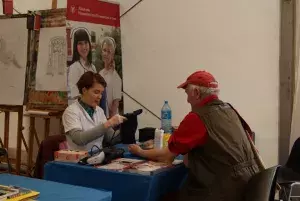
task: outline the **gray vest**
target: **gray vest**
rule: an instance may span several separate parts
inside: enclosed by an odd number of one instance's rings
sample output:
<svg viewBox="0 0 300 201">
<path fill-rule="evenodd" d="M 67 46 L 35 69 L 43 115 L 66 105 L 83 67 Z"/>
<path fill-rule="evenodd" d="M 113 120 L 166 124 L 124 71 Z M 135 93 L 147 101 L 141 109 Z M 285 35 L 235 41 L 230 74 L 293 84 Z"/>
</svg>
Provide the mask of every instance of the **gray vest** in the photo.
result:
<svg viewBox="0 0 300 201">
<path fill-rule="evenodd" d="M 197 114 L 206 126 L 208 137 L 205 145 L 195 148 L 188 153 L 189 165 L 189 173 L 188 178 L 182 191 L 180 200 L 193 201 L 241 201 L 245 186 L 250 178 L 260 170 L 257 161 L 257 154 L 251 148 L 251 146 L 245 131 L 237 114 L 229 105 L 219 100 L 215 100 L 201 107 L 192 109 L 194 110 L 191 111 Z"/>
</svg>

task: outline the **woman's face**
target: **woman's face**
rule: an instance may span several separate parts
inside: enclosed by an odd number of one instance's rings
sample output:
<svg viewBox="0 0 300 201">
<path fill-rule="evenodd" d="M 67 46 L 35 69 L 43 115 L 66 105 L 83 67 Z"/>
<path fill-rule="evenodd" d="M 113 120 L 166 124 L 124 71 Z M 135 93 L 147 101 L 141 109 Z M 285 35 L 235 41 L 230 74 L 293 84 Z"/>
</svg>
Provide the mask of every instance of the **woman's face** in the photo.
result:
<svg viewBox="0 0 300 201">
<path fill-rule="evenodd" d="M 84 87 L 82 97 L 85 103 L 89 105 L 94 108 L 99 105 L 102 94 L 104 90 L 104 88 L 101 84 L 97 83 L 94 83 L 92 87 L 88 89 L 85 89 Z"/>
<path fill-rule="evenodd" d="M 86 60 L 90 50 L 90 46 L 88 41 L 79 41 L 77 44 L 77 50 L 80 56 L 83 60 Z"/>
</svg>

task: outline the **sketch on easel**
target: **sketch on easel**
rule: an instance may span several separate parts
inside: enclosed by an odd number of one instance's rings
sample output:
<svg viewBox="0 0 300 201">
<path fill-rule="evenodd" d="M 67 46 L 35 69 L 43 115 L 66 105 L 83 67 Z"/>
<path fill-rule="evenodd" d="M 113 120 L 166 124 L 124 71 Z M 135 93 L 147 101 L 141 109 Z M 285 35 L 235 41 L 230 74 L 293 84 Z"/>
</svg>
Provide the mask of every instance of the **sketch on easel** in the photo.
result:
<svg viewBox="0 0 300 201">
<path fill-rule="evenodd" d="M 66 91 L 67 86 L 66 81 L 67 59 L 66 29 L 65 27 L 52 27 L 50 28 L 41 28 L 40 31 L 38 50 L 37 64 L 36 73 L 36 82 L 35 89 L 39 91 Z"/>
<path fill-rule="evenodd" d="M 27 54 L 28 32 L 26 24 L 28 22 L 26 17 L 19 17 L 15 18 L 8 18 L 0 19 L 0 27 L 6 27 L 1 29 L 0 40 L 0 92 L 2 92 L 0 98 L 0 105 L 23 105 L 24 101 L 24 96 L 26 73 Z"/>
<path fill-rule="evenodd" d="M 58 36 L 57 36 L 50 39 L 49 48 L 49 61 L 46 74 L 52 76 L 53 76 L 56 74 L 60 75 L 64 75 L 65 73 L 66 68 L 63 67 L 65 67 L 67 58 L 66 55 L 67 50 L 66 49 L 67 45 L 66 44 L 66 37 Z"/>
<path fill-rule="evenodd" d="M 22 68 L 20 64 L 18 62 L 15 57 L 15 54 L 11 51 L 7 49 L 7 45 L 5 39 L 0 36 L 0 62 L 2 62 L 5 66 L 7 69 L 10 64 L 11 64 L 15 67 L 20 68 Z"/>
</svg>

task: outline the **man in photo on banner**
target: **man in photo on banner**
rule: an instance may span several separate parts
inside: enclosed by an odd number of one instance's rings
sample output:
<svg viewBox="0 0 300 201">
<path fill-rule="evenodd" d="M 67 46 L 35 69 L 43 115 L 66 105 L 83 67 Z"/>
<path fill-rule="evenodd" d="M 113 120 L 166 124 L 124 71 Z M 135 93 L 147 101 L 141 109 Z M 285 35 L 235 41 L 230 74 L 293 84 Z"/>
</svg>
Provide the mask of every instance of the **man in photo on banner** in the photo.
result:
<svg viewBox="0 0 300 201">
<path fill-rule="evenodd" d="M 122 81 L 115 68 L 115 66 L 114 57 L 116 48 L 116 44 L 115 40 L 111 37 L 105 37 L 102 42 L 101 45 L 101 49 L 102 59 L 104 64 L 104 68 L 99 72 L 100 74 L 105 80 L 107 84 L 107 105 L 108 117 L 111 117 L 117 114 L 118 114 L 119 103 L 121 99 L 122 95 Z"/>
</svg>

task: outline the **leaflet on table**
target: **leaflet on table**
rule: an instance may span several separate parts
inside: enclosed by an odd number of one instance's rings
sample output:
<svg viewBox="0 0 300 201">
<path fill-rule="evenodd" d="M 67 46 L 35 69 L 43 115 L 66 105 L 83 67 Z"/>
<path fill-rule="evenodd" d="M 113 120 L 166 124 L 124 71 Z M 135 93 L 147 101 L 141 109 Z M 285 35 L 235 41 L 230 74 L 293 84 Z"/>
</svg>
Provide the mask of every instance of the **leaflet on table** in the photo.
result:
<svg viewBox="0 0 300 201">
<path fill-rule="evenodd" d="M 156 174 L 164 170 L 164 169 L 172 167 L 178 164 L 182 163 L 182 160 L 175 160 L 172 165 L 166 164 L 167 163 L 162 163 L 151 161 L 135 159 L 123 158 L 118 159 L 114 160 L 110 163 L 106 165 L 98 166 L 97 167 L 97 168 L 111 170 L 122 172 L 126 172 L 135 173 L 146 175 L 151 175 Z"/>
<path fill-rule="evenodd" d="M 0 201 L 15 201 L 28 200 L 31 198 L 36 198 L 39 194 L 39 192 L 33 191 L 29 189 L 24 188 L 16 186 L 6 186 L 0 185 Z M 6 191 L 7 193 L 4 192 Z"/>
<path fill-rule="evenodd" d="M 4 186 L 0 185 L 0 201 L 5 200 L 7 200 L 7 197 L 10 196 L 14 195 L 19 193 L 19 190 L 18 189 L 14 189 L 10 187 L 6 186 Z"/>
</svg>

